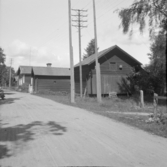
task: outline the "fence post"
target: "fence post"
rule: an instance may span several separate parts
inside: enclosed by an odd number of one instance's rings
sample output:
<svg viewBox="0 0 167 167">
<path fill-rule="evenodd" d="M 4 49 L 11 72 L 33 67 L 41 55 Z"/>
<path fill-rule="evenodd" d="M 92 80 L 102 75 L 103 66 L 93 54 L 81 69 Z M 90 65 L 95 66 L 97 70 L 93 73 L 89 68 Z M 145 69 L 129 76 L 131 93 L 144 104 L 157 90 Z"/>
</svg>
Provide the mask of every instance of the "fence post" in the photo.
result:
<svg viewBox="0 0 167 167">
<path fill-rule="evenodd" d="M 157 112 L 158 98 L 158 94 L 154 93 L 153 101 L 154 111 L 154 118 L 158 117 L 157 116 Z"/>
<path fill-rule="evenodd" d="M 140 90 L 140 97 L 141 107 L 144 108 L 144 97 L 143 90 Z"/>
</svg>

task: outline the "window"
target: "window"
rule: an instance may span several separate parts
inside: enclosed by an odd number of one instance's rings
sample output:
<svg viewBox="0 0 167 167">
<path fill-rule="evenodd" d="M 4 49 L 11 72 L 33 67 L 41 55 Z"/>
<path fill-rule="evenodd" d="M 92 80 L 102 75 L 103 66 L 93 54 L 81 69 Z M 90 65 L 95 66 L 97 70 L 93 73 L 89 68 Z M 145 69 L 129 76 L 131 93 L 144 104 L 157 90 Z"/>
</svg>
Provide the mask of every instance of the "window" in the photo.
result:
<svg viewBox="0 0 167 167">
<path fill-rule="evenodd" d="M 110 67 L 111 71 L 116 71 L 117 70 L 117 66 L 116 62 L 110 62 Z"/>
<path fill-rule="evenodd" d="M 119 70 L 122 70 L 123 66 L 121 65 L 119 65 Z"/>
</svg>

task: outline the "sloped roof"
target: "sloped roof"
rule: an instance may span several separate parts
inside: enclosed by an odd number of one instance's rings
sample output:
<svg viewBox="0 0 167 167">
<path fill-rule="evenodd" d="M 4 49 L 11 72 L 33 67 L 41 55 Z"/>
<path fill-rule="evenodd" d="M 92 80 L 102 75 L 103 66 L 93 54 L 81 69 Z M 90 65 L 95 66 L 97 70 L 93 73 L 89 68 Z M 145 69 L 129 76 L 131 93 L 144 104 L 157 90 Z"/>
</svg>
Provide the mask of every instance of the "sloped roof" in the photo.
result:
<svg viewBox="0 0 167 167">
<path fill-rule="evenodd" d="M 34 67 L 32 68 L 34 75 L 47 76 L 70 76 L 70 70 L 69 68 L 65 68 L 51 67 Z"/>
<path fill-rule="evenodd" d="M 20 72 L 20 74 L 31 74 L 31 72 L 32 66 L 20 66 L 18 70 L 17 71 L 17 76 Z"/>
<path fill-rule="evenodd" d="M 98 60 L 100 58 L 109 52 L 116 48 L 117 48 L 126 54 L 129 58 L 134 59 L 132 60 L 136 62 L 141 65 L 142 65 L 140 62 L 126 52 L 116 45 L 113 46 L 102 51 L 98 52 Z M 95 62 L 95 54 L 92 55 L 85 59 L 80 63 L 83 65 L 89 65 Z M 80 65 L 81 64 L 79 63 L 74 66 L 76 67 Z"/>
</svg>

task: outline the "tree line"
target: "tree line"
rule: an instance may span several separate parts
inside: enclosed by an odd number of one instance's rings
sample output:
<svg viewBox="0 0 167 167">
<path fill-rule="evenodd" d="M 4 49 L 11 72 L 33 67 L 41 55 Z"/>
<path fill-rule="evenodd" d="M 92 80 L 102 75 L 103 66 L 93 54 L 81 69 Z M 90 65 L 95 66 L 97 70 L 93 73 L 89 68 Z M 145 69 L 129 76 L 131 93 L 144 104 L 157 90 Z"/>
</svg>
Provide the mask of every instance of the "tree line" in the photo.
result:
<svg viewBox="0 0 167 167">
<path fill-rule="evenodd" d="M 6 66 L 5 63 L 6 59 L 6 55 L 5 55 L 3 50 L 0 46 L 0 87 L 4 86 L 6 86 L 4 87 L 9 86 L 9 81 L 10 67 Z M 14 80 L 15 76 L 15 72 L 13 68 L 11 68 L 11 84 L 14 85 L 15 83 L 15 78 Z"/>
</svg>

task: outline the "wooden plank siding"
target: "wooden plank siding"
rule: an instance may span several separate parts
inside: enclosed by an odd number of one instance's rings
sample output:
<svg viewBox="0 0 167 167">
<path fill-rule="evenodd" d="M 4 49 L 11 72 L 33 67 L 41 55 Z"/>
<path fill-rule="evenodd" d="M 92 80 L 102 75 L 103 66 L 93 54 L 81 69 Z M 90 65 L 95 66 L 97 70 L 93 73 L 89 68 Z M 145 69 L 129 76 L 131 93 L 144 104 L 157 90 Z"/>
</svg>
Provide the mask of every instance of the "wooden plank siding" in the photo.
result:
<svg viewBox="0 0 167 167">
<path fill-rule="evenodd" d="M 24 84 L 25 85 L 29 85 L 31 82 L 31 75 L 29 74 L 22 74 L 18 76 L 18 80 L 17 83 L 18 81 L 17 85 L 19 86 L 20 84 L 20 86 Z"/>
<path fill-rule="evenodd" d="M 25 83 L 30 84 L 31 82 L 31 75 L 25 75 Z"/>
<path fill-rule="evenodd" d="M 101 73 L 101 88 L 102 94 L 108 94 L 109 92 L 113 92 L 122 93 L 119 86 L 121 85 L 123 77 L 125 80 L 126 76 L 127 75 L 120 75 L 114 74 L 116 75 L 111 74 L 107 74 L 103 73 L 102 75 Z M 96 94 L 96 74 L 94 70 L 92 73 L 92 77 L 89 78 L 87 82 L 87 90 L 88 94 Z"/>
<path fill-rule="evenodd" d="M 126 93 L 128 86 L 128 81 L 126 80 L 127 74 L 129 74 L 132 70 L 133 67 L 137 72 L 138 70 L 136 69 L 142 69 L 138 67 L 140 67 L 141 63 L 139 62 L 120 48 L 117 47 L 107 52 L 101 56 L 98 60 L 100 64 L 101 76 L 101 86 L 102 94 L 108 94 L 109 92 Z M 95 61 L 92 61 L 92 59 L 90 59 L 91 61 L 89 62 L 83 61 L 84 65 L 82 68 L 83 70 L 82 74 L 83 76 L 83 83 L 86 82 L 87 87 L 87 91 L 89 95 L 91 94 L 96 95 L 96 78 Z M 76 86 L 79 82 L 79 66 L 75 67 L 75 78 Z M 78 85 L 76 90 L 78 94 L 80 90 L 78 90 L 79 86 Z M 125 80 L 126 84 L 122 81 Z"/>
<path fill-rule="evenodd" d="M 88 77 L 89 72 L 90 70 L 89 71 L 89 66 L 85 65 L 87 66 L 82 66 L 82 79 L 84 83 Z M 76 67 L 74 71 L 74 77 L 76 82 L 79 82 L 80 80 L 80 68 L 78 67 Z"/>
<path fill-rule="evenodd" d="M 75 85 L 75 91 L 78 95 L 80 92 L 80 71 L 79 67 L 76 67 L 74 71 Z M 87 81 L 89 73 L 89 66 L 82 66 L 82 79 L 83 91 L 82 92 L 84 93 L 86 85 L 87 85 Z"/>
<path fill-rule="evenodd" d="M 75 93 L 79 94 L 80 92 L 80 82 L 75 82 Z M 83 89 L 82 90 L 83 94 L 87 85 L 87 82 L 83 82 L 82 84 L 83 88 L 82 86 Z"/>
<path fill-rule="evenodd" d="M 34 87 L 36 92 L 43 90 L 54 91 L 52 92 L 63 91 L 70 92 L 70 77 L 57 76 L 53 77 L 47 76 L 36 76 L 35 79 L 34 83 Z"/>
<path fill-rule="evenodd" d="M 119 58 L 119 57 L 115 55 L 111 57 L 111 58 L 104 62 L 100 65 L 101 73 L 104 74 L 108 73 L 109 74 L 116 74 L 123 75 L 127 74 L 131 72 L 132 67 L 124 61 Z M 116 70 L 114 71 L 112 71 L 111 66 L 111 64 L 109 63 L 114 62 L 116 63 Z M 122 66 L 122 69 L 118 67 Z"/>
<path fill-rule="evenodd" d="M 113 56 L 105 61 L 101 61 L 102 63 L 100 64 L 101 76 L 101 88 L 102 94 L 107 94 L 110 92 L 114 92 L 121 93 L 120 86 L 122 82 L 122 78 L 126 79 L 126 75 L 130 73 L 132 68 L 129 64 L 124 61 L 117 56 L 115 55 L 113 55 Z M 96 71 L 94 68 L 92 71 L 92 77 L 88 82 L 88 94 L 96 94 Z M 116 64 L 116 70 L 112 70 L 110 62 L 115 62 Z M 122 68 L 119 68 L 121 64 Z M 91 84 L 93 85 L 90 85 Z"/>
</svg>

